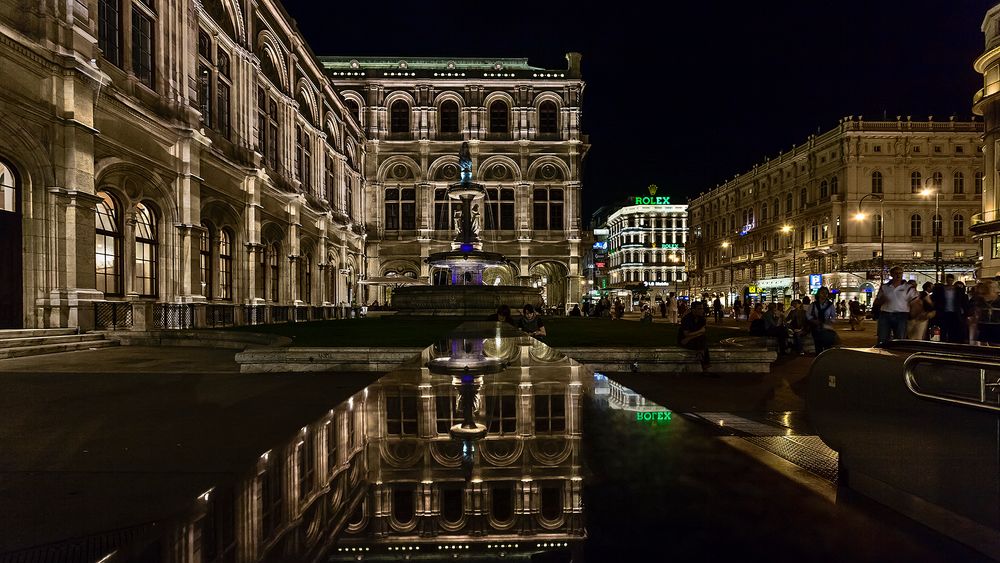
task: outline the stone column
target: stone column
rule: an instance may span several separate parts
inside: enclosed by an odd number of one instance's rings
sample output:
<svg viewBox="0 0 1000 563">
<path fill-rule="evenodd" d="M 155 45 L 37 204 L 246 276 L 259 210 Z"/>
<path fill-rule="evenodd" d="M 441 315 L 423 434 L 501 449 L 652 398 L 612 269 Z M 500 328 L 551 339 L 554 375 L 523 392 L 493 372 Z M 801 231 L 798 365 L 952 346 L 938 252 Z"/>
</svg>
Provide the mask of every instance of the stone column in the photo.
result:
<svg viewBox="0 0 1000 563">
<path fill-rule="evenodd" d="M 47 327 L 79 327 L 83 330 L 95 329 L 94 301 L 103 301 L 104 294 L 96 289 L 96 248 L 95 244 L 96 206 L 102 199 L 90 193 L 55 187 L 48 190 L 51 195 L 50 207 L 52 219 L 50 234 L 55 252 L 51 264 L 54 271 L 54 288 L 49 291 L 49 297 L 38 304 L 40 321 Z"/>
<path fill-rule="evenodd" d="M 182 224 L 175 225 L 178 231 L 178 240 L 177 257 L 178 269 L 175 281 L 177 294 L 175 297 L 178 302 L 202 302 L 206 301 L 207 280 L 201 280 L 201 238 L 208 231 L 202 225 Z M 211 262 L 210 267 L 214 267 L 215 263 Z"/>
</svg>

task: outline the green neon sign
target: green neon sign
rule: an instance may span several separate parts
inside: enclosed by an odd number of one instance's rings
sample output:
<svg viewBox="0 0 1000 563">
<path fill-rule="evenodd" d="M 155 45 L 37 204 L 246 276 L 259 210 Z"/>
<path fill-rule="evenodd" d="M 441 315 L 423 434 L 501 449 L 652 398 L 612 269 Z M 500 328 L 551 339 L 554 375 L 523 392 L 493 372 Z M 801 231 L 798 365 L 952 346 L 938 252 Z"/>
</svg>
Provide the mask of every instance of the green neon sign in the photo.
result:
<svg viewBox="0 0 1000 563">
<path fill-rule="evenodd" d="M 634 196 L 634 205 L 670 205 L 670 196 Z"/>
<path fill-rule="evenodd" d="M 682 247 L 678 244 L 662 244 L 661 243 L 660 248 L 665 249 L 679 249 Z"/>
<path fill-rule="evenodd" d="M 666 410 L 664 411 L 642 411 L 636 412 L 636 421 L 657 423 L 662 422 L 671 422 L 672 411 Z"/>
</svg>

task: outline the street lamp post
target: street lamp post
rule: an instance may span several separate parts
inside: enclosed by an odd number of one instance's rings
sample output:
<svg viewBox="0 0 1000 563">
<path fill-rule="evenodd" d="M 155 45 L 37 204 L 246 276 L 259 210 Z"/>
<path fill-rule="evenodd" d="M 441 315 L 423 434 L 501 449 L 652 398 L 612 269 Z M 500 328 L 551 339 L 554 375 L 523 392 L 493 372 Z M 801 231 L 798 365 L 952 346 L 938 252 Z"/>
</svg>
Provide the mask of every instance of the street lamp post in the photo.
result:
<svg viewBox="0 0 1000 563">
<path fill-rule="evenodd" d="M 942 227 L 939 217 L 939 196 L 941 191 L 941 187 L 933 178 L 929 178 L 925 183 L 925 188 L 920 194 L 928 198 L 932 193 L 935 198 L 935 208 L 934 215 L 932 219 L 932 227 L 935 238 L 935 251 L 934 255 L 935 267 L 935 283 L 941 283 L 940 266 L 941 259 L 940 246 L 940 238 Z"/>
<path fill-rule="evenodd" d="M 793 300 L 797 298 L 798 283 L 797 279 L 796 260 L 796 250 L 794 238 L 794 226 L 786 224 L 782 226 L 781 231 L 784 233 L 789 235 L 792 248 L 792 273 L 791 271 L 792 279 L 792 298 Z"/>
<path fill-rule="evenodd" d="M 879 202 L 880 208 L 880 222 L 879 226 L 880 244 L 880 254 L 879 289 L 884 285 L 885 260 L 884 233 L 884 223 L 885 219 L 884 210 L 884 197 L 878 194 L 871 193 L 862 197 L 858 204 L 858 211 L 855 217 L 856 220 L 861 221 L 866 217 L 862 210 L 862 205 L 867 198 L 875 198 Z"/>
<path fill-rule="evenodd" d="M 727 296 L 727 300 L 729 305 L 733 305 L 733 262 L 732 253 L 730 250 L 729 255 L 729 292 Z M 722 249 L 729 249 L 730 245 L 729 241 L 725 241 L 721 243 Z"/>
</svg>

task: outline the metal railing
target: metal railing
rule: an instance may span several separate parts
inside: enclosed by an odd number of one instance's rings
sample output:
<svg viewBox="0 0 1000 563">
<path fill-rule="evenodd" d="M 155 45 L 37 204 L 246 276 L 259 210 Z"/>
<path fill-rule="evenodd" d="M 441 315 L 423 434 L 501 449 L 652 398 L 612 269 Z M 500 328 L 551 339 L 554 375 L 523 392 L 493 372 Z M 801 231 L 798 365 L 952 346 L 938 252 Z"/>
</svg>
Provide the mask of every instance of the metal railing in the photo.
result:
<svg viewBox="0 0 1000 563">
<path fill-rule="evenodd" d="M 236 325 L 236 317 L 235 319 L 236 306 L 228 304 L 208 304 L 206 307 L 206 317 L 205 322 L 207 327 L 228 327 Z"/>
<path fill-rule="evenodd" d="M 291 306 L 281 306 L 275 305 L 270 307 L 271 315 L 270 323 L 282 323 L 289 322 L 291 318 L 290 310 Z"/>
<path fill-rule="evenodd" d="M 40 563 L 89 562 L 97 561 L 120 548 L 140 540 L 157 530 L 155 521 L 126 528 L 115 529 L 84 537 L 52 543 L 0 554 L 0 563 Z"/>
<path fill-rule="evenodd" d="M 305 322 L 309 320 L 310 307 L 306 306 L 297 306 L 293 308 L 294 310 L 294 322 Z"/>
<path fill-rule="evenodd" d="M 131 303 L 121 302 L 108 301 L 104 302 L 95 302 L 95 327 L 99 329 L 110 329 L 115 330 L 125 328 L 129 328 L 133 326 L 133 311 Z"/>
<path fill-rule="evenodd" d="M 153 307 L 153 327 L 157 329 L 190 329 L 194 327 L 195 309 L 195 304 L 173 303 L 156 303 Z"/>
<path fill-rule="evenodd" d="M 992 361 L 985 359 L 966 359 L 949 355 L 922 353 L 916 353 L 907 358 L 903 364 L 905 383 L 910 392 L 919 397 L 994 412 L 1000 412 L 1000 361 Z M 954 387 L 948 392 L 942 390 L 934 391 L 922 389 L 916 373 L 917 364 L 931 364 L 938 368 L 946 366 L 957 366 L 977 373 L 978 381 L 978 397 L 973 397 Z M 993 376 L 988 376 L 988 371 Z"/>
<path fill-rule="evenodd" d="M 249 325 L 257 325 L 266 324 L 266 305 L 243 305 L 244 313 L 244 324 Z"/>
</svg>

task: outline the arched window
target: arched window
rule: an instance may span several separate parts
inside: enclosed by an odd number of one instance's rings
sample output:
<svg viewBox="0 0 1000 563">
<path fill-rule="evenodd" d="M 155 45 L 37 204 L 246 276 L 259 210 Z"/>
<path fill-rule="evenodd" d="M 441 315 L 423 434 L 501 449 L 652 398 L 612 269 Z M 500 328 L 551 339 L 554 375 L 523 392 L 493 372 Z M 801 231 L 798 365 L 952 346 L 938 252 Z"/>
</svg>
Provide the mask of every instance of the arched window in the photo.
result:
<svg viewBox="0 0 1000 563">
<path fill-rule="evenodd" d="M 508 483 L 498 483 L 490 486 L 490 496 L 491 500 L 490 513 L 493 520 L 500 523 L 508 522 L 512 520 L 514 516 L 514 498 L 512 486 Z"/>
<path fill-rule="evenodd" d="M 280 295 L 280 281 L 281 247 L 279 242 L 274 242 L 268 246 L 266 254 L 267 258 L 267 284 L 271 302 L 278 302 Z"/>
<path fill-rule="evenodd" d="M 407 524 L 412 521 L 415 515 L 415 491 L 412 485 L 399 485 L 393 489 L 392 504 L 393 502 L 393 517 L 396 522 L 403 525 Z"/>
<path fill-rule="evenodd" d="M 509 133 L 509 110 L 507 104 L 501 100 L 494 100 L 489 107 L 489 132 L 492 134 L 505 134 Z"/>
<path fill-rule="evenodd" d="M 910 219 L 911 221 L 911 236 L 921 236 L 921 225 L 922 219 L 919 214 L 913 214 Z"/>
<path fill-rule="evenodd" d="M 961 172 L 955 172 L 953 176 L 953 190 L 955 194 L 964 194 L 964 174 Z"/>
<path fill-rule="evenodd" d="M 943 174 L 940 172 L 933 172 L 931 179 L 931 183 L 934 189 L 940 191 L 943 186 Z"/>
<path fill-rule="evenodd" d="M 311 180 L 312 173 L 311 166 L 311 139 L 307 131 L 302 127 L 296 124 L 296 149 L 295 156 L 296 174 L 301 183 L 301 186 L 304 191 L 309 191 L 312 185 Z"/>
<path fill-rule="evenodd" d="M 977 171 L 974 178 L 974 186 L 975 194 L 983 194 L 983 182 L 984 176 L 983 172 Z"/>
<path fill-rule="evenodd" d="M 200 261 L 202 292 L 203 296 L 209 300 L 213 299 L 213 280 L 212 251 L 214 235 L 210 225 L 203 223 L 202 226 L 204 228 L 200 238 Z"/>
<path fill-rule="evenodd" d="M 879 194 L 883 193 L 883 177 L 882 173 L 878 171 L 874 171 L 871 175 L 871 193 Z"/>
<path fill-rule="evenodd" d="M 359 104 L 355 101 L 351 99 L 345 99 L 345 106 L 348 111 L 360 125 L 361 121 L 361 117 Z"/>
<path fill-rule="evenodd" d="M 873 216 L 873 232 L 872 236 L 877 237 L 881 237 L 882 233 L 883 225 L 883 220 L 882 215 L 877 214 Z"/>
<path fill-rule="evenodd" d="M 830 179 L 830 191 L 831 195 L 839 193 L 839 179 L 835 176 Z"/>
<path fill-rule="evenodd" d="M 459 127 L 459 108 L 457 103 L 453 100 L 446 100 L 440 104 L 439 115 L 439 132 L 446 134 L 456 134 L 460 132 Z"/>
<path fill-rule="evenodd" d="M 232 282 L 232 269 L 233 257 L 232 234 L 228 228 L 223 228 L 219 232 L 219 298 L 225 300 L 231 301 L 233 299 Z"/>
<path fill-rule="evenodd" d="M 814 220 L 811 225 L 810 230 L 811 240 L 815 242 L 815 241 L 819 240 L 819 232 L 818 223 Z"/>
<path fill-rule="evenodd" d="M 910 177 L 911 181 L 911 193 L 919 193 L 922 189 L 922 177 L 919 171 L 912 172 Z"/>
<path fill-rule="evenodd" d="M 400 99 L 392 103 L 390 107 L 390 133 L 404 134 L 410 132 L 410 110 L 408 105 L 405 101 Z"/>
<path fill-rule="evenodd" d="M 107 295 L 117 296 L 122 295 L 120 262 L 121 258 L 122 240 L 120 207 L 115 198 L 105 192 L 98 192 L 97 196 L 103 200 L 97 203 L 96 212 L 96 289 Z"/>
<path fill-rule="evenodd" d="M 953 217 L 953 236 L 958 237 L 965 237 L 964 224 L 964 216 L 961 214 L 955 214 Z"/>
<path fill-rule="evenodd" d="M 539 133 L 543 135 L 551 135 L 558 134 L 558 109 L 555 103 L 550 100 L 545 100 L 539 106 Z"/>
<path fill-rule="evenodd" d="M 820 198 L 825 198 L 827 197 L 829 193 L 829 189 L 828 184 L 826 180 L 822 180 L 820 184 Z"/>
<path fill-rule="evenodd" d="M 147 204 L 140 203 L 136 205 L 135 222 L 135 270 L 136 290 L 140 296 L 149 297 L 155 297 L 158 291 L 157 276 L 157 257 L 158 245 L 156 217 L 153 211 Z"/>
</svg>

